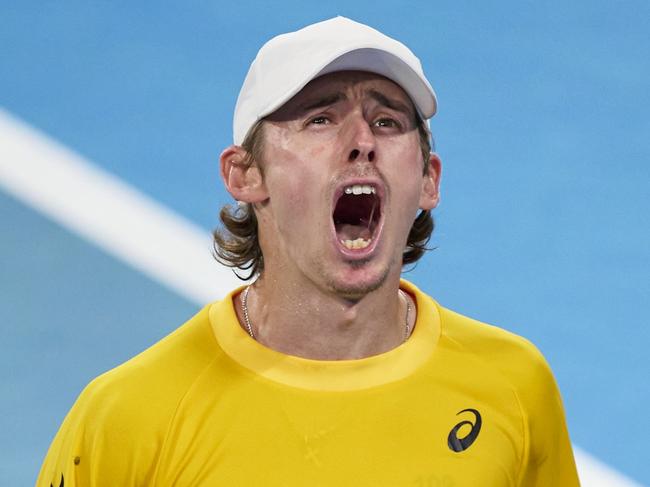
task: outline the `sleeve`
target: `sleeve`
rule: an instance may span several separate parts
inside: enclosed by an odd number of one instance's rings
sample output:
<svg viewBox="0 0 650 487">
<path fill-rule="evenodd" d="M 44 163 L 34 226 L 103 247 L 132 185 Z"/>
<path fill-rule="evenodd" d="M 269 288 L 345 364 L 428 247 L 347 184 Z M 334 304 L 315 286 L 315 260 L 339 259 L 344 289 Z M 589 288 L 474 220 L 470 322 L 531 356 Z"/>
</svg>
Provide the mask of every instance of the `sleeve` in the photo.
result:
<svg viewBox="0 0 650 487">
<path fill-rule="evenodd" d="M 550 368 L 542 355 L 534 346 L 530 345 L 533 351 L 531 374 L 521 388 L 520 397 L 524 409 L 525 427 L 527 431 L 525 459 L 520 478 L 520 487 L 546 487 L 550 486 L 575 487 L 580 486 L 560 393 Z"/>
<path fill-rule="evenodd" d="M 59 487 L 82 484 L 74 481 L 75 477 L 74 472 L 75 463 L 79 464 L 80 460 L 76 459 L 75 453 L 79 451 L 78 439 L 82 435 L 83 427 L 80 423 L 80 408 L 79 401 L 68 414 L 49 448 L 48 452 L 40 471 L 36 484 L 37 487 Z"/>
<path fill-rule="evenodd" d="M 123 396 L 106 388 L 96 379 L 82 393 L 68 414 L 49 448 L 36 483 L 36 487 L 120 487 L 151 485 L 155 461 L 155 453 L 157 446 L 154 441 L 142 441 L 148 437 L 144 433 L 139 411 L 145 409 L 140 405 L 125 401 Z"/>
</svg>

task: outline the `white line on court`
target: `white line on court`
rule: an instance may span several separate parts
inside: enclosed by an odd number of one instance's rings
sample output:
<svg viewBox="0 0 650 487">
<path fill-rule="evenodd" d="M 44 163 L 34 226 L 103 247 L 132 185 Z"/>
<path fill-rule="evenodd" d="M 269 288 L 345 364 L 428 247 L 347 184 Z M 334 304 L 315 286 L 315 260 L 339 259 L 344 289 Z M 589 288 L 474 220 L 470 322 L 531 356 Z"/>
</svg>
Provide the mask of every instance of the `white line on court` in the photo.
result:
<svg viewBox="0 0 650 487">
<path fill-rule="evenodd" d="M 574 451 L 580 479 L 582 487 L 642 487 L 642 485 L 624 476 L 598 460 L 583 450 L 574 445 Z"/>
<path fill-rule="evenodd" d="M 240 283 L 227 268 L 217 264 L 211 256 L 211 238 L 208 233 L 65 147 L 14 117 L 0 107 L 0 187 L 48 217 L 188 299 L 201 305 L 219 298 Z M 583 487 L 642 487 L 577 447 L 574 450 Z"/>
<path fill-rule="evenodd" d="M 111 254 L 172 289 L 184 297 L 202 305 L 217 299 L 239 284 L 230 270 L 216 263 L 211 255 L 211 236 L 202 229 L 177 215 L 116 177 L 102 170 L 55 141 L 18 120 L 0 107 L 0 186 L 27 204 Z"/>
</svg>

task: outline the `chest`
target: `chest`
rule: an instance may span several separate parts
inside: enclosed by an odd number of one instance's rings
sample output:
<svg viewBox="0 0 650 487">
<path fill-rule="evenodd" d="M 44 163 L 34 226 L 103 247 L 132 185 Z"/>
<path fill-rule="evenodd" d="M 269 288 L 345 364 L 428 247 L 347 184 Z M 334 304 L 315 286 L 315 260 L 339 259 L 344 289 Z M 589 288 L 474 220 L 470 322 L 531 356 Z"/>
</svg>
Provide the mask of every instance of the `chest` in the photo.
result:
<svg viewBox="0 0 650 487">
<path fill-rule="evenodd" d="M 428 377 L 370 390 L 347 393 L 323 393 L 295 390 L 262 382 L 246 381 L 210 397 L 187 397 L 170 426 L 164 449 L 159 456 L 156 485 L 346 486 L 483 487 L 514 486 L 523 461 L 524 437 L 522 414 L 514 393 L 502 385 L 488 380 L 460 382 L 452 377 Z"/>
</svg>

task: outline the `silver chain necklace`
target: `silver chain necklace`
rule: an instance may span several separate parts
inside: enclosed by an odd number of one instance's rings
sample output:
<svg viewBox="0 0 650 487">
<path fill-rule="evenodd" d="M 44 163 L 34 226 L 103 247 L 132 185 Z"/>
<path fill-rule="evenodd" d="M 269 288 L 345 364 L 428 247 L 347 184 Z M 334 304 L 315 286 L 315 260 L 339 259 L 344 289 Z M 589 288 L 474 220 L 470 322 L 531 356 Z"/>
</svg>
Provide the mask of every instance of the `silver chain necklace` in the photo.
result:
<svg viewBox="0 0 650 487">
<path fill-rule="evenodd" d="M 242 294 L 242 309 L 244 316 L 245 324 L 248 332 L 252 339 L 256 339 L 253 331 L 249 315 L 248 306 L 247 307 L 248 295 L 251 287 L 250 285 L 245 288 Z M 411 305 L 410 300 L 406 297 L 405 292 L 399 289 L 400 294 L 402 295 L 406 303 L 405 328 L 404 338 L 403 342 L 406 342 L 410 335 L 409 318 L 411 310 Z"/>
</svg>

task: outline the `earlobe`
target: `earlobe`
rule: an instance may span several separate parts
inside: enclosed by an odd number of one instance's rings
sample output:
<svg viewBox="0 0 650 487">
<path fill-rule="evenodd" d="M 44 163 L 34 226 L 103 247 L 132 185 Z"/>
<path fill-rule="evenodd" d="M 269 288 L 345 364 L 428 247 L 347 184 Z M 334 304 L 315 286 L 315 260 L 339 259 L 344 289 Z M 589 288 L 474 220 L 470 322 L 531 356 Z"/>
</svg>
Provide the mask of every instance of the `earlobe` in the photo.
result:
<svg viewBox="0 0 650 487">
<path fill-rule="evenodd" d="M 429 210 L 435 208 L 439 204 L 440 198 L 440 183 L 442 166 L 441 165 L 441 161 L 438 155 L 431 152 L 429 161 L 428 174 L 424 175 L 422 190 L 420 198 L 420 208 L 424 210 Z"/>
<path fill-rule="evenodd" d="M 225 149 L 220 156 L 220 171 L 222 179 L 227 190 L 236 201 L 241 201 L 249 203 L 257 203 L 263 201 L 268 198 L 263 178 L 259 167 L 255 164 L 249 164 L 247 151 L 240 146 L 233 145 Z"/>
</svg>

